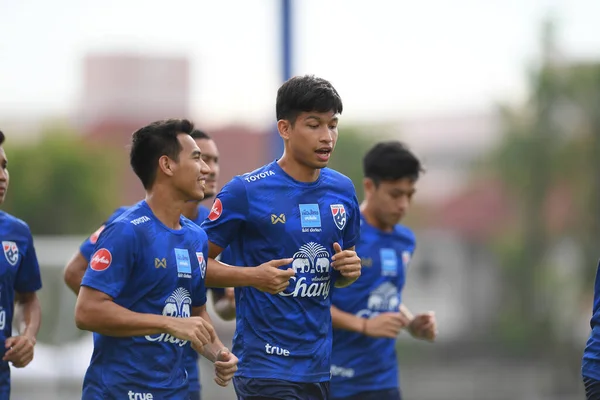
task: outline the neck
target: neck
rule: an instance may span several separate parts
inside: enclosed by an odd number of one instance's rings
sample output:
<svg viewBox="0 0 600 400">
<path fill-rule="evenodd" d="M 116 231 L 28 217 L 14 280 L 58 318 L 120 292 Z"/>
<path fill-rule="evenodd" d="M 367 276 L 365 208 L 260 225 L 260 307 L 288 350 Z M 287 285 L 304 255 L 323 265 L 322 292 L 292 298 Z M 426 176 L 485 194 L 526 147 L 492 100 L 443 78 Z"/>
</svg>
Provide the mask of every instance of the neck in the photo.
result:
<svg viewBox="0 0 600 400">
<path fill-rule="evenodd" d="M 194 206 L 188 205 L 186 204 L 185 208 L 182 212 L 183 215 L 187 218 L 191 220 L 195 220 L 198 216 L 198 207 L 199 203 L 197 202 L 192 202 Z"/>
<path fill-rule="evenodd" d="M 393 231 L 394 226 L 390 226 L 380 221 L 375 215 L 374 211 L 370 208 L 367 199 L 361 203 L 360 208 L 361 213 L 368 224 L 380 230 L 385 232 L 389 232 Z"/>
<path fill-rule="evenodd" d="M 175 197 L 174 194 L 167 190 L 163 190 L 155 185 L 152 189 L 147 191 L 145 200 L 148 205 L 157 219 L 170 229 L 180 229 L 180 217 L 184 203 L 184 201 Z"/>
<path fill-rule="evenodd" d="M 313 182 L 317 180 L 320 174 L 320 169 L 312 168 L 301 164 L 296 161 L 291 157 L 284 151 L 283 156 L 277 162 L 280 167 L 290 176 L 294 179 L 300 182 L 308 183 Z"/>
</svg>

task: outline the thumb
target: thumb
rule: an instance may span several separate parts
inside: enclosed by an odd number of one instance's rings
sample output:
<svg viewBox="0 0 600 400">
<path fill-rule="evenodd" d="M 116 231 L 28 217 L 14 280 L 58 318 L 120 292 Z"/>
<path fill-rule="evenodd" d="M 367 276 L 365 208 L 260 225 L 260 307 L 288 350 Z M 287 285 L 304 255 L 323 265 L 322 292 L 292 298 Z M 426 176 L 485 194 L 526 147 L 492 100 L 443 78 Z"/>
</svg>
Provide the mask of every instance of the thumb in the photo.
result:
<svg viewBox="0 0 600 400">
<path fill-rule="evenodd" d="M 7 349 L 13 346 L 14 342 L 16 341 L 16 337 L 10 337 L 5 340 L 5 348 Z"/>
<path fill-rule="evenodd" d="M 219 351 L 217 355 L 216 361 L 227 361 L 229 358 L 230 351 L 226 348 L 224 348 Z"/>
<path fill-rule="evenodd" d="M 338 242 L 334 242 L 333 247 L 333 248 L 335 252 L 335 253 L 339 253 L 342 252 L 342 249 Z"/>
<path fill-rule="evenodd" d="M 271 267 L 276 268 L 286 265 L 290 264 L 293 262 L 293 258 L 285 258 L 287 259 L 272 260 L 269 264 Z"/>
</svg>

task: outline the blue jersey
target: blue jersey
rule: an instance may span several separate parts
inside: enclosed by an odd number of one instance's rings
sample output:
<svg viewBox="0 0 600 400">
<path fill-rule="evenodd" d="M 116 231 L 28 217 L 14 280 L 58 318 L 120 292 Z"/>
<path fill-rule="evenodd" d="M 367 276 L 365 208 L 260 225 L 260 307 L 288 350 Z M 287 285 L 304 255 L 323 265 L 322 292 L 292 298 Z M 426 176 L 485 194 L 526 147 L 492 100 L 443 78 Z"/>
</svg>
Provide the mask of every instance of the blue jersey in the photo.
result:
<svg viewBox="0 0 600 400">
<path fill-rule="evenodd" d="M 370 225 L 361 217 L 361 238 L 355 249 L 362 260 L 362 275 L 354 284 L 347 288 L 336 288 L 332 294 L 332 302 L 338 309 L 362 318 L 371 318 L 383 312 L 397 312 L 401 303 L 401 292 L 405 283 L 406 269 L 415 248 L 415 237 L 411 230 L 398 224 L 392 232 L 384 232 Z M 340 329 L 333 329 L 333 346 L 331 392 L 333 398 L 347 397 L 363 392 L 399 387 L 397 360 L 395 350 L 395 339 L 368 337 L 359 333 Z"/>
<path fill-rule="evenodd" d="M 2 344 L 0 348 L 0 399 L 8 400 L 10 392 L 10 374 L 9 363 L 1 360 L 6 350 L 4 344 L 5 340 L 12 336 L 12 325 L 14 309 L 15 292 L 24 293 L 37 292 L 42 286 L 39 267 L 30 229 L 26 223 L 9 214 L 0 211 L 0 238 L 4 255 L 0 257 L 0 331 Z"/>
<path fill-rule="evenodd" d="M 204 305 L 206 301 L 204 282 L 206 266 L 205 256 L 208 251 L 206 234 L 196 224 L 182 216 L 180 230 L 169 229 L 156 218 L 146 202 L 142 201 L 128 210 L 105 228 L 96 245 L 96 249 L 81 284 L 109 294 L 117 304 L 136 312 L 185 318 L 191 315 L 192 308 Z M 188 378 L 184 363 L 184 353 L 191 346 L 188 342 L 163 334 L 133 337 L 111 337 L 95 333 L 92 359 L 84 380 L 83 399 L 120 398 L 136 398 L 171 399 L 188 399 Z"/>
<path fill-rule="evenodd" d="M 89 262 L 90 258 L 94 251 L 97 240 L 107 224 L 111 223 L 125 211 L 130 207 L 123 206 L 115 210 L 111 216 L 91 235 L 81 244 L 79 250 L 83 257 Z"/>
<path fill-rule="evenodd" d="M 186 350 L 184 354 L 184 362 L 188 374 L 189 390 L 191 392 L 200 392 L 201 390 L 198 361 L 199 355 L 191 346 L 186 346 Z M 201 204 L 198 208 L 198 215 L 192 222 L 199 226 L 207 217 L 211 210 Z"/>
<path fill-rule="evenodd" d="M 344 248 L 354 247 L 359 235 L 359 208 L 353 184 L 347 177 L 330 169 L 322 169 L 317 181 L 309 183 L 298 182 L 285 173 L 275 161 L 255 171 L 236 177 L 225 186 L 215 200 L 209 217 L 202 225 L 212 243 L 223 248 L 230 247 L 239 266 L 256 266 L 272 260 L 293 257 L 293 263 L 282 269 L 293 268 L 296 273 L 285 291 L 277 295 L 272 295 L 250 287 L 236 288 L 237 323 L 232 350 L 239 358 L 238 376 L 250 378 L 270 378 L 296 382 L 321 382 L 330 380 L 331 336 L 330 291 L 340 273 L 330 267 L 334 241 Z"/>
<path fill-rule="evenodd" d="M 590 323 L 592 330 L 585 349 L 583 357 L 582 372 L 583 376 L 597 380 L 600 380 L 600 264 L 599 262 L 595 280 L 594 294 L 593 315 Z"/>
</svg>

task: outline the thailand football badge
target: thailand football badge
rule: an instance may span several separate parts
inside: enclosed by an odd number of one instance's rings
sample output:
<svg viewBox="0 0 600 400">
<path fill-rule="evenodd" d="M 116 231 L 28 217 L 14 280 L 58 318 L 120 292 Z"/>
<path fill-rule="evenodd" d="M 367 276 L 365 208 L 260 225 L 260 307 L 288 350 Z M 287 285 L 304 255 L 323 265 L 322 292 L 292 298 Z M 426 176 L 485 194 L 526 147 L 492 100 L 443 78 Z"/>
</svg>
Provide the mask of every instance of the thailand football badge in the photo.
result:
<svg viewBox="0 0 600 400">
<path fill-rule="evenodd" d="M 329 207 L 331 207 L 332 214 L 334 222 L 338 229 L 341 230 L 345 227 L 347 219 L 347 216 L 346 211 L 344 205 L 340 204 L 333 204 Z"/>
<path fill-rule="evenodd" d="M 3 241 L 2 244 L 4 252 L 4 254 L 8 262 L 11 266 L 15 266 L 17 264 L 19 257 L 19 251 L 17 246 L 15 242 L 11 241 Z"/>
</svg>

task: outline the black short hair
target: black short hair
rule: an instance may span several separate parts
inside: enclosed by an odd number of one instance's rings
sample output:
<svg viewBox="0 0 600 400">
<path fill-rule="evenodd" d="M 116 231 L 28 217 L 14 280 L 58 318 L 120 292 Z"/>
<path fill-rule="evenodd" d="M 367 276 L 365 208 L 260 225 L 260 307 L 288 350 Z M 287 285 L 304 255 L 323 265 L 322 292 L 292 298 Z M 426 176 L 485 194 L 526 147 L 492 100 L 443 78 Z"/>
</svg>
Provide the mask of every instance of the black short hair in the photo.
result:
<svg viewBox="0 0 600 400">
<path fill-rule="evenodd" d="M 343 110 L 343 104 L 340 96 L 331 83 L 327 80 L 310 75 L 292 77 L 287 81 L 278 89 L 276 103 L 276 114 L 277 120 L 285 119 L 294 123 L 298 115 L 302 112 L 308 112 L 312 111 L 321 112 L 327 112 L 331 111 L 341 114 Z"/>
<path fill-rule="evenodd" d="M 212 140 L 212 139 L 207 133 L 203 131 L 198 129 L 194 129 L 191 133 L 192 138 L 196 140 Z"/>
<path fill-rule="evenodd" d="M 3 144 L 5 140 L 5 136 L 3 132 L 1 130 L 0 132 L 0 146 L 3 145 Z"/>
<path fill-rule="evenodd" d="M 407 178 L 415 182 L 419 177 L 420 173 L 424 171 L 420 161 L 402 142 L 396 141 L 384 141 L 376 144 L 367 152 L 363 159 L 363 168 L 364 176 L 373 180 L 376 185 L 383 181 L 392 181 Z"/>
<path fill-rule="evenodd" d="M 158 161 L 164 154 L 177 162 L 182 148 L 177 138 L 178 134 L 191 134 L 194 129 L 193 123 L 186 119 L 167 119 L 154 122 L 146 126 L 139 129 L 132 134 L 132 144 L 130 154 L 130 163 L 132 168 L 141 181 L 145 189 L 150 189 L 156 179 L 156 171 L 158 167 Z"/>
</svg>

